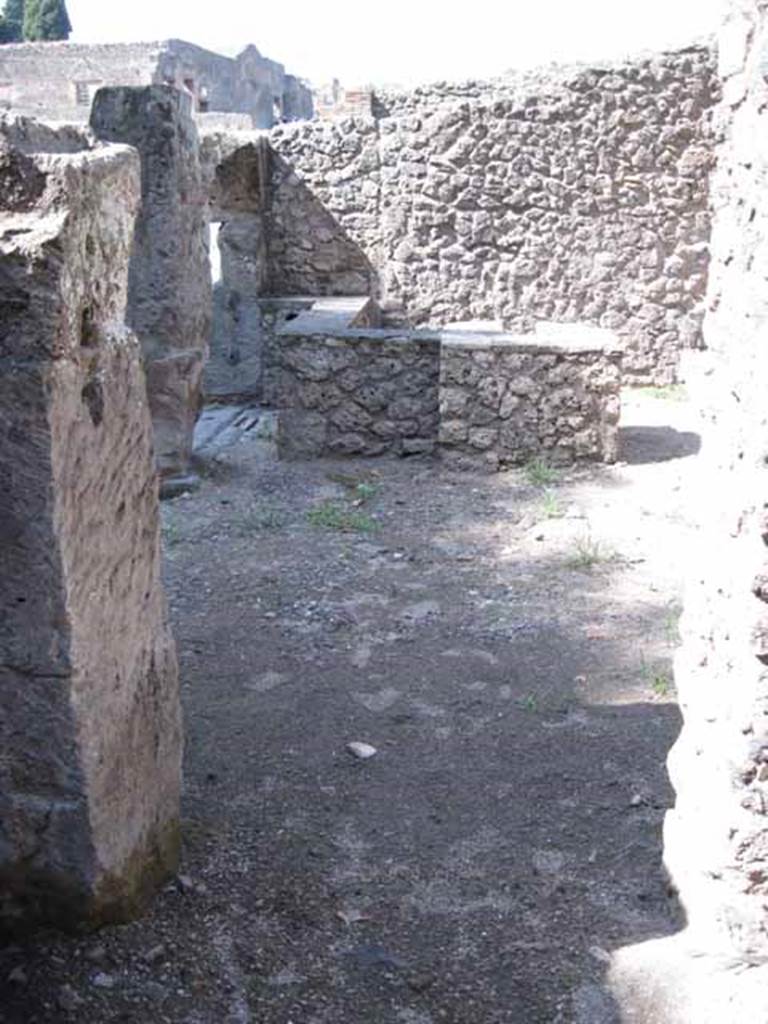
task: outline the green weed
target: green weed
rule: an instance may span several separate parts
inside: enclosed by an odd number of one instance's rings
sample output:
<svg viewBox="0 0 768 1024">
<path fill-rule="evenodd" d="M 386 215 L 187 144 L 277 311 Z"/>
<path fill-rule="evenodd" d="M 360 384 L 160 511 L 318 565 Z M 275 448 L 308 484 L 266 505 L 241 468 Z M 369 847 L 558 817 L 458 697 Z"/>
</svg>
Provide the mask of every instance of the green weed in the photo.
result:
<svg viewBox="0 0 768 1024">
<path fill-rule="evenodd" d="M 587 535 L 576 540 L 571 555 L 565 560 L 568 568 L 588 571 L 597 565 L 612 560 L 616 557 L 614 552 L 599 541 Z"/>
<path fill-rule="evenodd" d="M 666 672 L 661 671 L 654 673 L 650 681 L 650 688 L 657 697 L 664 698 L 674 693 L 674 685 L 672 680 Z"/>
<path fill-rule="evenodd" d="M 169 548 L 174 547 L 181 543 L 185 539 L 177 522 L 171 519 L 166 519 L 162 524 L 161 532 L 162 540 L 165 546 Z"/>
<path fill-rule="evenodd" d="M 546 491 L 542 499 L 540 507 L 540 513 L 543 518 L 550 519 L 561 518 L 564 514 L 565 510 L 561 502 L 553 491 Z"/>
<path fill-rule="evenodd" d="M 552 485 L 558 482 L 560 478 L 560 472 L 541 458 L 533 458 L 525 465 L 524 469 L 528 483 L 532 486 L 543 487 Z"/>
<path fill-rule="evenodd" d="M 646 396 L 662 400 L 678 402 L 686 401 L 688 397 L 686 389 L 683 385 L 669 385 L 665 386 L 653 386 L 643 387 L 639 389 L 640 393 Z"/>
<path fill-rule="evenodd" d="M 243 513 L 237 524 L 237 532 L 244 537 L 261 531 L 281 528 L 284 524 L 284 517 L 281 511 L 273 506 L 264 505 L 250 508 Z"/>
<path fill-rule="evenodd" d="M 342 532 L 358 532 L 367 533 L 372 532 L 379 526 L 370 515 L 358 509 L 348 507 L 337 502 L 327 500 L 307 511 L 307 520 L 311 525 Z"/>
</svg>

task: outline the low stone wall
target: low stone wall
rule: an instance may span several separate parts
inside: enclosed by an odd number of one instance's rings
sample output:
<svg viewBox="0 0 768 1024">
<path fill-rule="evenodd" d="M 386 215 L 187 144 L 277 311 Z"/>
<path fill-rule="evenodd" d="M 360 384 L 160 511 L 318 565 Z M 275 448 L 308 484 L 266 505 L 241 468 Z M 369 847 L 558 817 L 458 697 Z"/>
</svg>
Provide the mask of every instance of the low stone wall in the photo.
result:
<svg viewBox="0 0 768 1024">
<path fill-rule="evenodd" d="M 553 462 L 569 462 L 579 459 L 614 461 L 617 454 L 622 350 L 612 332 L 566 325 L 541 325 L 535 335 L 506 335 L 499 332 L 473 333 L 458 329 L 443 332 L 440 373 L 440 445 L 443 455 L 459 466 L 495 468 L 521 463 L 540 455 Z"/>
<path fill-rule="evenodd" d="M 333 320 L 310 310 L 283 324 L 276 333 L 275 352 L 279 360 L 277 405 L 279 409 L 278 448 L 281 457 L 304 458 L 332 455 L 416 454 L 438 450 L 458 468 L 497 469 L 543 455 L 550 462 L 570 462 L 580 459 L 613 461 L 617 455 L 622 352 L 613 333 L 597 329 L 542 324 L 537 335 L 511 336 L 497 330 L 458 325 L 439 334 L 390 330 L 333 329 Z"/>
<path fill-rule="evenodd" d="M 285 324 L 278 332 L 280 350 L 278 450 L 282 458 L 306 458 L 334 455 L 372 456 L 387 453 L 406 455 L 432 451 L 436 442 L 438 417 L 439 338 L 435 335 L 355 328 L 337 332 L 333 335 L 296 333 L 295 321 Z"/>
</svg>

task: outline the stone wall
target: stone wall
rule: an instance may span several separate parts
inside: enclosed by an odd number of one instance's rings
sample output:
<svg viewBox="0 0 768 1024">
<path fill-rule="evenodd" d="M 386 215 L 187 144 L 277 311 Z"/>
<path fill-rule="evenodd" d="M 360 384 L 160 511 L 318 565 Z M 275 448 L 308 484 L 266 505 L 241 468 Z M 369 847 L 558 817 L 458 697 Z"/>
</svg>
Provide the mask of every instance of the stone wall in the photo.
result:
<svg viewBox="0 0 768 1024">
<path fill-rule="evenodd" d="M 704 330 L 707 351 L 692 359 L 689 390 L 701 413 L 702 450 L 687 486 L 691 514 L 700 521 L 698 540 L 691 553 L 675 679 L 685 724 L 669 758 L 670 777 L 676 792 L 676 804 L 665 820 L 665 860 L 683 905 L 688 925 L 678 938 L 624 953 L 616 971 L 619 987 L 630 985 L 637 1001 L 647 1003 L 644 1019 L 681 1024 L 768 1020 L 768 609 L 768 469 L 768 408 L 764 391 L 767 378 L 768 264 L 768 4 L 765 0 L 735 0 L 719 42 L 723 97 L 718 118 L 718 166 L 712 182 L 713 221 L 711 273 Z"/>
<path fill-rule="evenodd" d="M 353 328 L 335 331 L 333 335 L 296 333 L 303 330 L 289 322 L 278 331 L 280 350 L 279 410 L 277 444 L 281 458 L 303 458 L 337 455 L 373 456 L 387 452 L 404 455 L 426 452 L 434 449 L 437 432 L 439 339 L 435 336 Z"/>
<path fill-rule="evenodd" d="M 4 145 L 12 147 L 26 154 L 55 153 L 75 153 L 91 148 L 94 140 L 85 127 L 70 125 L 48 125 L 24 116 L 15 117 L 5 114 L 0 114 L 0 136 Z"/>
<path fill-rule="evenodd" d="M 498 469 L 542 456 L 549 462 L 569 463 L 581 459 L 613 461 L 617 456 L 621 352 L 611 332 L 549 324 L 536 335 L 510 336 L 498 330 L 479 330 L 477 325 L 457 325 L 439 334 L 359 327 L 361 321 L 376 322 L 365 306 L 360 309 L 357 326 L 338 323 L 341 312 L 330 305 L 339 300 L 321 300 L 278 326 L 270 346 L 277 361 L 278 453 L 285 458 L 306 458 L 330 455 L 422 454 L 436 450 L 457 469 Z M 273 311 L 277 316 L 291 308 L 291 300 L 283 299 Z"/>
<path fill-rule="evenodd" d="M 510 336 L 499 332 L 479 333 L 461 329 L 443 331 L 440 360 L 440 416 L 439 437 L 441 452 L 453 465 L 494 469 L 542 457 L 549 463 L 569 463 L 582 458 L 612 462 L 617 458 L 622 353 L 612 332 L 561 325 L 541 326 L 535 335 Z"/>
<path fill-rule="evenodd" d="M 277 127 L 269 135 L 274 154 L 267 226 L 272 294 L 373 294 L 412 324 L 438 326 L 454 320 L 496 319 L 508 329 L 530 329 L 536 320 L 580 322 L 616 330 L 626 345 L 625 371 L 629 380 L 667 382 L 675 376 L 680 348 L 699 346 L 709 240 L 708 179 L 713 157 L 709 113 L 718 92 L 710 50 L 696 47 L 680 52 L 597 68 L 560 69 L 491 83 L 417 90 L 407 95 L 377 97 L 374 116 Z"/>
<path fill-rule="evenodd" d="M 159 521 L 150 422 L 139 345 L 124 325 L 129 257 L 140 194 L 138 155 L 127 147 L 111 146 L 69 153 L 55 152 L 67 137 L 25 124 L 0 126 L 0 548 L 0 933 L 42 920 L 68 928 L 122 918 L 136 911 L 144 892 L 175 869 L 177 860 L 181 738 L 176 666 L 160 578 Z M 12 145 L 18 137 L 40 139 L 48 155 L 26 154 Z"/>
<path fill-rule="evenodd" d="M 3 45 L 0 49 L 0 108 L 45 119 L 87 122 L 95 93 L 103 86 L 147 86 L 153 84 L 171 84 L 191 97 L 194 111 L 245 114 L 253 127 L 266 128 L 283 118 L 294 119 L 312 116 L 312 98 L 309 88 L 294 76 L 286 74 L 283 65 L 262 56 L 254 46 L 248 46 L 234 59 L 179 40 L 167 40 L 160 42 L 101 44 L 79 44 L 67 42 L 43 42 Z"/>
<path fill-rule="evenodd" d="M 685 725 L 669 761 L 677 805 L 667 818 L 665 858 L 678 886 L 694 933 L 712 950 L 722 950 L 740 967 L 768 965 L 768 826 L 768 596 L 767 505 L 768 409 L 765 398 L 768 363 L 765 333 L 768 316 L 768 145 L 768 84 L 768 5 L 760 0 L 735 2 L 721 38 L 720 58 L 724 87 L 718 167 L 713 183 L 713 257 L 705 335 L 708 350 L 695 381 L 694 396 L 703 410 L 703 448 L 694 500 L 703 516 L 701 546 L 687 595 L 676 675 Z M 744 997 L 762 984 L 761 1013 L 741 1014 L 733 1006 L 714 1002 L 706 1021 L 718 1019 L 767 1019 L 766 967 L 743 976 L 719 974 L 725 998 L 738 999 L 733 991 L 742 985 Z"/>
<path fill-rule="evenodd" d="M 184 477 L 190 460 L 194 426 L 201 404 L 201 377 L 207 350 L 211 316 L 211 279 L 208 255 L 208 209 L 202 184 L 197 134 L 191 116 L 189 98 L 168 85 L 142 88 L 104 88 L 96 95 L 91 122 L 94 133 L 101 139 L 126 143 L 138 148 L 142 166 L 142 197 L 131 260 L 128 302 L 128 322 L 140 338 L 144 356 L 158 467 L 163 478 Z"/>
</svg>

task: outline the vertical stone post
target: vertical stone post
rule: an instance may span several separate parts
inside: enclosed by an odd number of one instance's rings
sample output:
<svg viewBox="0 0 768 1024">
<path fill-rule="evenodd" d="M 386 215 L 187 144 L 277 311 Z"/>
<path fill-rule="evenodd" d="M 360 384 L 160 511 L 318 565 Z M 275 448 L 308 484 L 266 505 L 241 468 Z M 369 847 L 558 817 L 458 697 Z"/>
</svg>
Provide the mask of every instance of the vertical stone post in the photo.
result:
<svg viewBox="0 0 768 1024">
<path fill-rule="evenodd" d="M 184 476 L 188 472 L 194 427 L 202 401 L 201 378 L 207 351 L 212 306 L 211 283 L 207 246 L 208 212 L 201 177 L 197 132 L 191 115 L 190 98 L 169 86 L 111 87 L 98 90 L 92 112 L 90 125 L 99 139 L 127 143 L 139 150 L 142 172 L 142 192 L 130 270 L 128 301 L 128 323 L 139 337 L 144 355 L 158 469 L 164 481 Z"/>
<path fill-rule="evenodd" d="M 203 136 L 201 150 L 204 178 L 207 182 L 212 220 L 220 222 L 218 237 L 221 260 L 221 280 L 214 285 L 211 351 L 205 374 L 205 389 L 208 394 L 219 399 L 264 401 L 268 354 L 265 350 L 270 336 L 263 328 L 260 299 L 268 290 L 268 251 L 264 211 L 268 186 L 269 152 L 264 136 L 228 135 L 216 132 Z"/>
<path fill-rule="evenodd" d="M 139 197 L 139 161 L 134 151 L 120 145 L 61 155 L 29 156 L 6 146 L 0 149 L 0 686 L 0 932 L 41 921 L 74 928 L 129 917 L 154 885 L 175 869 L 178 847 L 181 732 L 176 660 L 160 578 L 157 478 L 152 457 L 151 426 L 138 342 L 124 324 L 130 249 Z"/>
</svg>

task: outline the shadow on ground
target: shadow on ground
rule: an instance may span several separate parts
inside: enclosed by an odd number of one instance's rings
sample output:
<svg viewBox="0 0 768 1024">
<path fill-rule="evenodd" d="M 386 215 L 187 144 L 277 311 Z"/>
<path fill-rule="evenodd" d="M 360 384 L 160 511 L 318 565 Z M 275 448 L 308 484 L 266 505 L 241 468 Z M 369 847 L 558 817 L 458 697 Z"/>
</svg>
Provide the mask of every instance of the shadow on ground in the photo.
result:
<svg viewBox="0 0 768 1024">
<path fill-rule="evenodd" d="M 634 425 L 621 428 L 619 458 L 631 465 L 636 465 L 659 462 L 688 457 L 699 453 L 701 446 L 701 440 L 698 434 L 688 431 L 679 431 L 669 426 Z"/>
<path fill-rule="evenodd" d="M 541 496 L 516 475 L 456 477 L 425 462 L 355 465 L 369 483 L 362 500 L 352 477 L 341 485 L 334 463 L 283 466 L 251 458 L 244 445 L 232 475 L 205 480 L 198 495 L 165 506 L 168 585 L 181 656 L 187 735 L 184 871 L 140 922 L 82 939 L 44 938 L 34 946 L 0 952 L 0 1021 L 11 1024 L 58 1021 L 301 1024 L 613 1024 L 622 1019 L 603 983 L 613 949 L 674 932 L 681 924 L 661 866 L 661 822 L 672 797 L 663 762 L 681 724 L 677 709 L 659 683 L 671 650 L 648 667 L 645 651 L 663 649 L 671 595 L 659 587 L 630 602 L 616 588 L 635 568 L 619 561 L 579 568 L 563 554 L 541 553 L 529 527 Z M 350 530 L 319 525 L 307 513 L 330 504 L 361 516 Z M 345 747 L 356 739 L 376 746 L 374 758 L 357 761 Z"/>
</svg>

